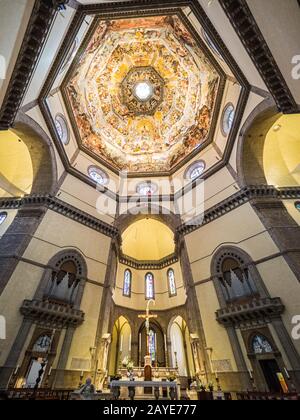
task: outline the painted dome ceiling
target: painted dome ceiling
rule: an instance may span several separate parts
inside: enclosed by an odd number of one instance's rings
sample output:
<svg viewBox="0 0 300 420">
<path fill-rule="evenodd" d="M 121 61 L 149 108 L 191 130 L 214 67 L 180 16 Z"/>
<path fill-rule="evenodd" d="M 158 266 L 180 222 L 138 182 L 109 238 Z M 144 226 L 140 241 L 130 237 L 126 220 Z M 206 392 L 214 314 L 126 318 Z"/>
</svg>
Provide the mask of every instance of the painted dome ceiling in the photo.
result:
<svg viewBox="0 0 300 420">
<path fill-rule="evenodd" d="M 216 103 L 218 95 L 222 94 L 220 76 L 200 44 L 196 41 L 177 15 L 111 20 L 98 20 L 91 37 L 81 54 L 79 63 L 69 71 L 64 86 L 64 96 L 72 121 L 77 125 L 77 136 L 81 147 L 116 171 L 127 171 L 131 173 L 169 172 L 188 159 L 190 155 L 196 154 L 199 147 L 212 138 L 213 120 L 217 111 Z"/>
</svg>

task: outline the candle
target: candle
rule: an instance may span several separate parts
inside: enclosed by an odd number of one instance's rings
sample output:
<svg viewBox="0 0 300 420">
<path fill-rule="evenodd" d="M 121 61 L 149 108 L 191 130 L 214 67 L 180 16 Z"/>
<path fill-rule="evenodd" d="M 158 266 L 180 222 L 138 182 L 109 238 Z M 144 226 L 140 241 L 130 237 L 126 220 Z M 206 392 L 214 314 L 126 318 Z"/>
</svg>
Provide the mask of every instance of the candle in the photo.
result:
<svg viewBox="0 0 300 420">
<path fill-rule="evenodd" d="M 48 376 L 50 376 L 52 372 L 52 365 L 49 370 Z"/>
<path fill-rule="evenodd" d="M 249 368 L 249 375 L 252 380 L 253 378 L 253 376 L 251 370 Z"/>
<path fill-rule="evenodd" d="M 123 335 L 121 335 L 120 348 L 120 352 L 124 351 L 123 350 Z"/>
<path fill-rule="evenodd" d="M 19 365 L 17 365 L 15 371 L 14 370 L 14 375 L 16 375 L 19 369 Z"/>
</svg>

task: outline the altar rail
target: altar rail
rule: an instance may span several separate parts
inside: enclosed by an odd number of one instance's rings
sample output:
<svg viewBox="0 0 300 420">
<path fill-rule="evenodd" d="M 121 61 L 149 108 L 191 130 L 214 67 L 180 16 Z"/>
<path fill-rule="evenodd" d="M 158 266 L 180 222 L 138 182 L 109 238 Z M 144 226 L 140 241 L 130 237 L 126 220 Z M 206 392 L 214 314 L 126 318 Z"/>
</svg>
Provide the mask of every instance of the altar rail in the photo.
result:
<svg viewBox="0 0 300 420">
<path fill-rule="evenodd" d="M 120 396 L 120 388 L 128 388 L 128 397 L 133 401 L 135 397 L 135 388 L 146 388 L 154 390 L 154 396 L 157 401 L 161 396 L 160 389 L 170 389 L 170 399 L 173 400 L 178 399 L 178 391 L 177 389 L 178 385 L 176 382 L 162 381 L 118 381 L 114 380 L 110 382 L 110 386 L 114 399 L 118 400 Z"/>
<path fill-rule="evenodd" d="M 249 392 L 245 393 L 237 393 L 237 399 L 240 400 L 300 400 L 300 394 L 295 393 L 283 394 L 268 393 L 258 392 Z"/>
<path fill-rule="evenodd" d="M 38 388 L 40 389 L 36 390 L 29 388 L 14 388 L 0 391 L 0 400 L 61 400 L 59 401 L 65 400 L 69 400 L 72 390 L 65 390 L 57 389 L 55 390 Z"/>
</svg>

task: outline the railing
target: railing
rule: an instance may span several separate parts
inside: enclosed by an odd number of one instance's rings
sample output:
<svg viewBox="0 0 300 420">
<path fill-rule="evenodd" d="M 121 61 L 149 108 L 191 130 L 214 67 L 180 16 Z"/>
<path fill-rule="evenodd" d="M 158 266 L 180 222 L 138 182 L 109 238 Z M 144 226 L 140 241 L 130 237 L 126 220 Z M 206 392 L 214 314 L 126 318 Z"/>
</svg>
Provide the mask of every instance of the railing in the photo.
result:
<svg viewBox="0 0 300 420">
<path fill-rule="evenodd" d="M 64 390 L 56 389 L 58 390 L 44 389 L 41 388 L 36 390 L 32 389 L 25 388 L 23 389 L 16 388 L 12 389 L 9 389 L 0 393 L 0 399 L 13 400 L 69 400 L 72 390 Z"/>
<path fill-rule="evenodd" d="M 268 319 L 273 316 L 277 315 L 278 316 L 282 314 L 284 310 L 284 306 L 280 298 L 263 298 L 259 299 L 254 299 L 248 303 L 240 304 L 230 304 L 225 308 L 219 309 L 216 313 L 216 317 L 218 322 L 224 325 L 238 325 L 241 323 L 259 319 Z"/>
<path fill-rule="evenodd" d="M 47 301 L 31 300 L 24 300 L 23 304 L 20 310 L 23 315 L 28 318 L 34 319 L 38 319 L 40 323 L 40 321 L 45 320 L 48 322 L 51 320 L 59 325 L 64 326 L 70 325 L 77 326 L 83 323 L 84 319 L 84 313 L 81 311 L 62 304 Z"/>
<path fill-rule="evenodd" d="M 256 392 L 250 392 L 246 393 L 237 393 L 237 399 L 240 400 L 300 400 L 300 394 L 295 393 L 283 394 L 270 393 Z"/>
</svg>

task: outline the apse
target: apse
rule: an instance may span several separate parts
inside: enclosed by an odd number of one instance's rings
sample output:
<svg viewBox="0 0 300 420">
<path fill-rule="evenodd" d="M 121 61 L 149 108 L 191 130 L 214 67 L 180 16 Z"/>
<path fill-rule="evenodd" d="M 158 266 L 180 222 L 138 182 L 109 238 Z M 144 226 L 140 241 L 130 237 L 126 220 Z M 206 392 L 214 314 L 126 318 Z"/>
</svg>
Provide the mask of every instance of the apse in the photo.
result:
<svg viewBox="0 0 300 420">
<path fill-rule="evenodd" d="M 122 250 L 125 255 L 134 259 L 144 261 L 158 261 L 175 253 L 175 249 L 174 234 L 170 228 L 160 221 L 150 218 L 144 218 L 130 225 L 124 232 L 122 236 Z"/>
</svg>

